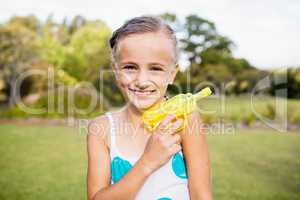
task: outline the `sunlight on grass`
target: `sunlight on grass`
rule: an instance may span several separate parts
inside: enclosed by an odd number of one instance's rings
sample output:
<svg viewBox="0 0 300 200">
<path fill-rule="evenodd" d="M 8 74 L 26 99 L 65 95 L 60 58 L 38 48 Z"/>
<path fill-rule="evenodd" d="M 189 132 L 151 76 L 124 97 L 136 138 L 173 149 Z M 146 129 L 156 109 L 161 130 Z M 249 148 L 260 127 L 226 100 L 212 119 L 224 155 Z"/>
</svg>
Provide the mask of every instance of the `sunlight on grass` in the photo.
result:
<svg viewBox="0 0 300 200">
<path fill-rule="evenodd" d="M 0 125 L 0 151 L 1 155 L 0 164 L 0 199 L 14 200 L 18 199 L 35 200 L 39 199 L 47 200 L 86 199 L 86 169 L 87 163 L 86 156 L 85 135 L 72 128 L 65 127 L 10 125 Z M 254 200 L 281 199 L 291 200 L 300 198 L 299 190 L 300 186 L 300 162 L 299 158 L 300 152 L 300 134 L 292 133 L 279 133 L 266 129 L 253 129 L 251 130 L 237 130 L 235 134 L 221 135 L 209 135 L 208 140 L 212 165 L 213 179 L 213 190 L 215 199 L 230 200 L 235 199 Z"/>
</svg>

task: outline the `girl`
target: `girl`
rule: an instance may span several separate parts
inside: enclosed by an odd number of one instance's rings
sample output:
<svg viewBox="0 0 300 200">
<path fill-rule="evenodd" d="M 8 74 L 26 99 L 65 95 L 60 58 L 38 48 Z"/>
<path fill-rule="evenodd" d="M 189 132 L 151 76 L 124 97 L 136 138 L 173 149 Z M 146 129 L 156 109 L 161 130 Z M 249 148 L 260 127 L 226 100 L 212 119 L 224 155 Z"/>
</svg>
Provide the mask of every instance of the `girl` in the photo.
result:
<svg viewBox="0 0 300 200">
<path fill-rule="evenodd" d="M 87 189 L 89 200 L 185 200 L 212 200 L 211 187 L 210 164 L 208 156 L 208 150 L 202 126 L 198 112 L 194 112 L 188 115 L 187 124 L 182 131 L 175 132 L 176 128 L 182 123 L 182 119 L 175 119 L 173 115 L 168 116 L 160 122 L 159 126 L 154 133 L 150 134 L 143 125 L 142 118 L 142 112 L 150 106 L 163 100 L 168 85 L 173 82 L 179 69 L 177 41 L 173 30 L 159 18 L 151 16 L 144 16 L 131 19 L 113 33 L 110 43 L 112 54 L 113 71 L 119 88 L 126 100 L 126 105 L 118 111 L 108 112 L 92 121 L 89 125 L 87 139 L 88 160 Z"/>
</svg>

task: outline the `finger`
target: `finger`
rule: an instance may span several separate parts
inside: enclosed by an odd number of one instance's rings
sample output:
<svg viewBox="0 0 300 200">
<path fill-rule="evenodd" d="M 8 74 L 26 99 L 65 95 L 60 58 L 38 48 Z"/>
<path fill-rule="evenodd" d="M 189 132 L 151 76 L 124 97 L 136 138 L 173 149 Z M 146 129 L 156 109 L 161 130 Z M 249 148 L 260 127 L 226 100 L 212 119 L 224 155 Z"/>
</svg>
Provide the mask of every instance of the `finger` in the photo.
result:
<svg viewBox="0 0 300 200">
<path fill-rule="evenodd" d="M 180 144 L 182 139 L 180 134 L 174 134 L 174 138 L 173 136 L 174 140 L 174 143 Z"/>
<path fill-rule="evenodd" d="M 173 121 L 172 120 L 177 116 L 174 114 L 170 114 L 162 120 L 159 125 L 159 129 L 163 129 L 162 130 L 166 129 L 169 123 Z"/>
<path fill-rule="evenodd" d="M 172 145 L 178 143 L 176 144 L 180 144 L 181 140 L 181 136 L 179 134 L 175 134 L 173 135 L 166 135 L 166 138 L 167 144 L 169 147 L 172 146 Z"/>
<path fill-rule="evenodd" d="M 184 119 L 181 118 L 177 119 L 175 123 L 174 123 L 172 128 L 175 130 L 182 125 L 183 121 L 183 120 Z"/>
<path fill-rule="evenodd" d="M 171 128 L 168 129 L 166 133 L 167 134 L 172 134 L 176 133 L 176 129 L 182 125 L 183 121 L 184 120 L 180 118 L 176 120 L 177 121 L 173 123 L 171 127 Z"/>
</svg>

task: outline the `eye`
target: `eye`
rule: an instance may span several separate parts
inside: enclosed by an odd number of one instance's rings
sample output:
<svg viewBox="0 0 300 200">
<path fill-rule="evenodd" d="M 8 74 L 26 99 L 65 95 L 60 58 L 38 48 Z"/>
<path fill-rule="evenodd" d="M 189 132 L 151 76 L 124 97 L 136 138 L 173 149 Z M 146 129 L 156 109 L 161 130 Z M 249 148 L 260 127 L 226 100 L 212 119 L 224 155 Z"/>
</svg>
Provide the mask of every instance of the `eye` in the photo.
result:
<svg viewBox="0 0 300 200">
<path fill-rule="evenodd" d="M 136 68 L 136 66 L 132 65 L 126 65 L 122 68 L 128 70 L 135 70 Z"/>
<path fill-rule="evenodd" d="M 150 68 L 151 70 L 156 71 L 162 71 L 164 70 L 160 67 L 159 67 L 154 66 Z"/>
</svg>

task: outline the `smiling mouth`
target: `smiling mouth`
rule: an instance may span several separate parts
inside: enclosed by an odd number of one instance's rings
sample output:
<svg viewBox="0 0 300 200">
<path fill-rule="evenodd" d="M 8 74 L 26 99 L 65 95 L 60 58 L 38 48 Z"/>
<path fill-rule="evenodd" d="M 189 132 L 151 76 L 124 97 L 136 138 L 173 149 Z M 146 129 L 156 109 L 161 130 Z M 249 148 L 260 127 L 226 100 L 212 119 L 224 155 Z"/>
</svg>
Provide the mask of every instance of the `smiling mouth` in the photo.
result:
<svg viewBox="0 0 300 200">
<path fill-rule="evenodd" d="M 157 90 L 140 90 L 129 88 L 128 87 L 129 90 L 138 95 L 149 95 L 155 92 Z"/>
</svg>

